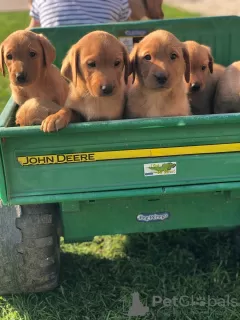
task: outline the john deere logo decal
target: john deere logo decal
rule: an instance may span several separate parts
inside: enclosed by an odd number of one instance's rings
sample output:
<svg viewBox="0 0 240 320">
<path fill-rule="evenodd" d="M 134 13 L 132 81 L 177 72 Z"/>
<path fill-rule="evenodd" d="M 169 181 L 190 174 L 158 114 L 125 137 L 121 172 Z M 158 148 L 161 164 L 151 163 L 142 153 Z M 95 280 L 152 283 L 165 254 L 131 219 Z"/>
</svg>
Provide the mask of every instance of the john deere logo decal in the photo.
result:
<svg viewBox="0 0 240 320">
<path fill-rule="evenodd" d="M 158 163 L 144 164 L 144 175 L 147 176 L 167 175 L 176 174 L 176 162 L 166 162 L 162 163 Z"/>
</svg>

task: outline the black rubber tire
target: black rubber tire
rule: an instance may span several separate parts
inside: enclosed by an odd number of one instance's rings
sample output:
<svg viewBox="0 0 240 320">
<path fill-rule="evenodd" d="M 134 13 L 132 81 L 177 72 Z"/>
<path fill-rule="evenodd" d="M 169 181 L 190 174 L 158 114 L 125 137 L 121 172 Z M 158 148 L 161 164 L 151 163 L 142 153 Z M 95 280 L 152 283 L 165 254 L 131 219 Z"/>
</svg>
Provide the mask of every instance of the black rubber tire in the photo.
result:
<svg viewBox="0 0 240 320">
<path fill-rule="evenodd" d="M 23 293 L 43 292 L 54 289 L 58 285 L 60 264 L 60 256 L 58 227 L 59 226 L 58 205 L 54 204 L 33 205 L 19 206 L 4 206 L 0 202 L 0 295 Z"/>
</svg>

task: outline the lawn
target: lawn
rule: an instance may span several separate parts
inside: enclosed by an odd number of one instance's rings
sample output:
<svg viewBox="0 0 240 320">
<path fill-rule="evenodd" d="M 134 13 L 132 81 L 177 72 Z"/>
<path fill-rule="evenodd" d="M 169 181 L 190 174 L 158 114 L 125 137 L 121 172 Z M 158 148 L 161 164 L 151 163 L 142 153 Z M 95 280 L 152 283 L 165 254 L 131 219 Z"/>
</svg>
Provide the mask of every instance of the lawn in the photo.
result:
<svg viewBox="0 0 240 320">
<path fill-rule="evenodd" d="M 133 318 L 137 320 L 159 319 L 180 320 L 232 320 L 239 319 L 240 308 L 234 299 L 240 299 L 239 263 L 235 258 L 231 232 L 209 232 L 205 230 L 165 232 L 159 234 L 142 234 L 125 236 L 121 235 L 101 237 L 95 237 L 92 242 L 68 245 L 62 244 L 61 260 L 62 258 L 61 286 L 52 292 L 41 294 L 34 294 L 4 297 L 0 298 L 0 320 L 121 320 L 128 319 L 127 313 L 131 302 L 131 295 L 135 292 L 139 292 L 142 301 L 149 306 L 150 310 L 146 316 Z M 0 32 L 0 42 L 12 31 L 26 26 L 28 22 L 28 17 L 27 13 L 0 14 L 1 27 Z M 9 95 L 8 86 L 8 81 L 0 77 L 0 105 L 4 104 Z M 165 13 L 167 18 L 174 17 L 192 16 L 185 12 L 170 8 L 165 6 Z M 174 298 L 171 307 L 169 299 L 164 305 L 152 306 L 153 296 L 159 296 L 170 299 Z M 175 299 L 183 297 L 180 301 Z"/>
</svg>

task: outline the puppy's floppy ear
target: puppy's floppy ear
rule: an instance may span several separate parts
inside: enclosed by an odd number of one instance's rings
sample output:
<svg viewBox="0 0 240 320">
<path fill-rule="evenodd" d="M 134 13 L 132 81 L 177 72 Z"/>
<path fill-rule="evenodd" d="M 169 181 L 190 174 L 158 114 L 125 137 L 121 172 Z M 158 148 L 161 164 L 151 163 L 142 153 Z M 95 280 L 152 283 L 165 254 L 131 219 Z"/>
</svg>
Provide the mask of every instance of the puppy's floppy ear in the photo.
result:
<svg viewBox="0 0 240 320">
<path fill-rule="evenodd" d="M 77 83 L 77 76 L 79 72 L 78 62 L 79 56 L 79 52 L 77 49 L 76 45 L 73 45 L 69 51 L 68 52 L 62 63 L 61 72 L 62 75 L 71 81 L 75 86 Z"/>
<path fill-rule="evenodd" d="M 209 60 L 208 65 L 210 73 L 213 73 L 213 66 L 214 60 L 212 55 L 211 48 L 209 46 L 203 45 L 201 46 L 204 47 L 206 50 L 207 48 L 208 54 L 208 56 Z"/>
<path fill-rule="evenodd" d="M 183 56 L 185 63 L 185 79 L 188 84 L 190 80 L 190 59 L 188 51 L 186 47 L 184 46 L 182 50 L 183 52 Z"/>
<path fill-rule="evenodd" d="M 124 79 L 126 86 L 128 82 L 128 78 L 130 74 L 130 62 L 129 55 L 127 49 L 123 43 L 122 45 L 123 51 L 124 67 Z"/>
<path fill-rule="evenodd" d="M 44 35 L 40 34 L 39 33 L 38 37 L 43 50 L 43 55 L 44 65 L 48 67 L 49 66 L 53 63 L 56 57 L 56 51 L 54 47 L 51 43 Z"/>
<path fill-rule="evenodd" d="M 0 46 L 0 73 L 2 73 L 5 78 L 5 70 L 4 63 L 5 65 L 4 56 L 4 41 Z"/>
<path fill-rule="evenodd" d="M 132 75 L 132 83 L 134 83 L 137 70 L 137 65 L 138 63 L 137 58 L 138 48 L 138 44 L 135 44 L 131 52 L 129 58 L 130 56 L 130 68 L 129 75 L 133 74 Z"/>
<path fill-rule="evenodd" d="M 213 58 L 211 54 L 209 54 L 209 62 L 208 66 L 209 66 L 210 73 L 213 73 Z"/>
</svg>

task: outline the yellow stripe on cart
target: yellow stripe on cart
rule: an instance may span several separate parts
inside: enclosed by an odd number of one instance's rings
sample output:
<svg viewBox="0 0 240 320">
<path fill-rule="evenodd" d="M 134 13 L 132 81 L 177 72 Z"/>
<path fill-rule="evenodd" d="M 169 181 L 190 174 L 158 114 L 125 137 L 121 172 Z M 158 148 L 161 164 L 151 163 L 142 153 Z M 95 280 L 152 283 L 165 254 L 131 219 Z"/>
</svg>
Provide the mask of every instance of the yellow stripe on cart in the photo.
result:
<svg viewBox="0 0 240 320">
<path fill-rule="evenodd" d="M 186 155 L 209 154 L 221 153 L 240 152 L 240 143 L 234 143 L 232 144 L 201 145 L 197 146 L 171 147 L 167 148 L 140 149 L 130 150 L 108 151 L 99 152 L 83 153 L 64 154 L 44 155 L 23 156 L 17 157 L 18 162 L 23 166 L 36 165 L 60 164 L 67 163 L 91 162 L 100 161 L 113 160 L 126 159 L 149 158 L 172 156 Z"/>
</svg>

